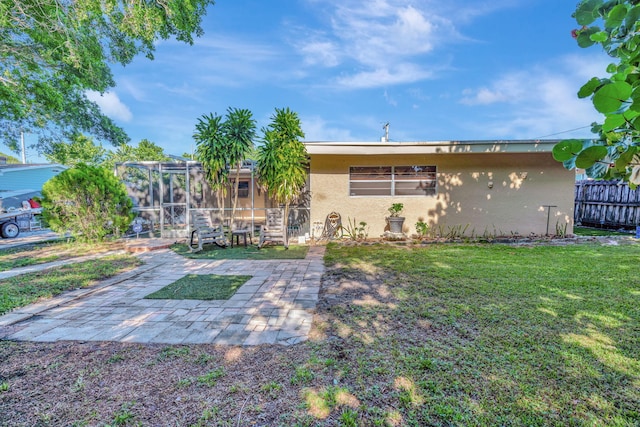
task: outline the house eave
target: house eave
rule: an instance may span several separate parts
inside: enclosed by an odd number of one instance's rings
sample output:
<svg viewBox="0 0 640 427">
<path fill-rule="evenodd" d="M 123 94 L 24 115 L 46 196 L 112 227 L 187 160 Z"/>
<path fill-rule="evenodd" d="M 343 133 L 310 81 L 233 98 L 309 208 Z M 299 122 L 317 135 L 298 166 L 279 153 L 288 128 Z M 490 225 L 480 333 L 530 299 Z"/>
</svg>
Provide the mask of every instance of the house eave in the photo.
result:
<svg viewBox="0 0 640 427">
<path fill-rule="evenodd" d="M 64 165 L 55 163 L 57 164 L 28 164 L 24 165 L 20 164 L 3 165 L 8 167 L 0 167 L 0 172 L 5 173 L 18 172 L 27 170 L 48 169 L 60 169 L 65 170 L 69 168 Z"/>
<path fill-rule="evenodd" d="M 360 156 L 373 155 L 407 155 L 430 154 L 456 154 L 505 153 L 549 153 L 560 140 L 480 140 L 476 141 L 430 141 L 408 142 L 326 142 L 310 141 L 304 142 L 308 155 L 356 155 Z"/>
</svg>

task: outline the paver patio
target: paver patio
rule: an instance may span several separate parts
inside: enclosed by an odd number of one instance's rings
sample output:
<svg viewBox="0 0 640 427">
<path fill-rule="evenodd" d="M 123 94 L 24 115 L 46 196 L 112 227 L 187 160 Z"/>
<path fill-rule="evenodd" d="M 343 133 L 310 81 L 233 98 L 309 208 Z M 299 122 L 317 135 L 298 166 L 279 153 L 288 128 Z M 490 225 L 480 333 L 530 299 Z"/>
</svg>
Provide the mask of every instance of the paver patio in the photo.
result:
<svg viewBox="0 0 640 427">
<path fill-rule="evenodd" d="M 0 339 L 50 342 L 64 340 L 135 342 L 144 343 L 187 344 L 206 343 L 249 346 L 263 344 L 276 344 L 291 345 L 307 339 L 318 298 L 321 277 L 324 272 L 323 257 L 325 247 L 312 246 L 304 260 L 197 260 L 184 258 L 167 249 L 138 254 L 145 264 L 133 270 L 102 282 L 94 287 L 68 292 L 48 301 L 27 306 L 0 317 Z M 229 300 L 221 301 L 143 299 L 147 296 L 188 274 L 248 275 L 252 276 Z"/>
</svg>

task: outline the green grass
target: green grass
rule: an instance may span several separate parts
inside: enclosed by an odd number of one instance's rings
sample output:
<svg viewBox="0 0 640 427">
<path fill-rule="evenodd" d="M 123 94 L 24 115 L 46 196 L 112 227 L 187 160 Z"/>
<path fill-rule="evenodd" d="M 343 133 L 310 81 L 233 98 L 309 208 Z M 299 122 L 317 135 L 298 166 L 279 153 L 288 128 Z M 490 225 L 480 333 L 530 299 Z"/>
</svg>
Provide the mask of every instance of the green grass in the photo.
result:
<svg viewBox="0 0 640 427">
<path fill-rule="evenodd" d="M 536 426 L 559 425 L 594 426 L 640 426 L 640 277 L 638 273 L 639 245 L 612 246 L 586 245 L 515 247 L 504 245 L 436 245 L 426 248 L 396 248 L 387 246 L 345 247 L 330 244 L 324 261 L 342 274 L 343 282 L 332 285 L 333 304 L 322 315 L 325 320 L 319 327 L 331 338 L 330 344 L 320 344 L 315 352 L 317 360 L 335 360 L 332 369 L 360 404 L 359 425 L 403 425 Z M 314 372 L 327 370 L 326 364 L 316 364 Z"/>
<path fill-rule="evenodd" d="M 5 279 L 0 281 L 0 315 L 18 307 L 24 306 L 45 298 L 50 298 L 66 291 L 90 286 L 98 281 L 102 280 L 131 269 L 141 264 L 140 260 L 130 255 L 113 255 L 90 261 L 65 265 L 60 267 L 39 272 L 25 274 Z"/>
<path fill-rule="evenodd" d="M 227 300 L 252 276 L 240 275 L 206 275 L 190 274 L 153 293 L 145 296 L 145 299 L 184 299 L 207 300 Z"/>
<path fill-rule="evenodd" d="M 574 229 L 574 234 L 581 236 L 620 236 L 635 237 L 635 232 L 628 231 L 626 232 L 621 232 L 613 230 L 602 229 L 586 227 L 580 227 L 576 226 Z"/>
<path fill-rule="evenodd" d="M 90 254 L 95 253 L 103 252 L 119 248 L 117 244 L 111 243 L 93 244 L 81 243 L 70 240 L 53 241 L 29 244 L 11 248 L 4 249 L 0 249 L 0 271 L 5 271 L 17 268 L 57 261 Z"/>
<path fill-rule="evenodd" d="M 184 244 L 176 244 L 171 247 L 176 253 L 188 258 L 197 259 L 236 259 L 259 260 L 296 259 L 304 259 L 308 251 L 308 246 L 302 246 L 292 245 L 286 250 L 283 245 L 273 246 L 268 245 L 258 250 L 257 247 L 252 245 L 247 247 L 241 246 L 222 248 L 215 245 L 206 245 L 203 250 L 199 252 L 191 253 L 188 246 Z"/>
</svg>

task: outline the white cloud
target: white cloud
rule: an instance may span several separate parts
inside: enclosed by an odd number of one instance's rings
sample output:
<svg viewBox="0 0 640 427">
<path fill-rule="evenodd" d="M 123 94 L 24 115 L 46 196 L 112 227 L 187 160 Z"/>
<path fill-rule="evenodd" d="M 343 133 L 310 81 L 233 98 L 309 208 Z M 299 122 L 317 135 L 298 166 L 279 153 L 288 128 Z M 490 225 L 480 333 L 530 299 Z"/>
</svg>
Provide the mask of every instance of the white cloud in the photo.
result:
<svg viewBox="0 0 640 427">
<path fill-rule="evenodd" d="M 398 104 L 394 97 L 389 94 L 387 90 L 384 90 L 383 96 L 386 102 L 390 105 L 396 107 Z"/>
<path fill-rule="evenodd" d="M 486 87 L 482 87 L 477 89 L 467 89 L 463 90 L 463 96 L 460 102 L 466 105 L 485 105 L 497 103 L 517 103 L 527 96 L 530 89 L 530 81 L 533 76 L 527 71 L 522 72 L 514 72 L 503 75 L 497 80 L 491 84 L 490 88 Z"/>
<path fill-rule="evenodd" d="M 300 47 L 300 49 L 304 56 L 304 60 L 307 65 L 322 65 L 326 67 L 334 67 L 340 63 L 339 54 L 337 51 L 336 47 L 331 41 L 312 41 Z"/>
<path fill-rule="evenodd" d="M 593 74 L 607 66 L 601 58 L 590 56 L 567 56 L 547 64 L 507 73 L 486 85 L 479 88 L 464 90 L 460 102 L 471 107 L 480 107 L 486 110 L 484 116 L 486 120 L 473 125 L 484 137 L 495 138 L 505 137 L 512 138 L 528 138 L 549 137 L 566 138 L 575 135 L 586 136 L 590 134 L 588 127 L 592 122 L 602 120 L 601 115 L 596 112 L 590 100 L 577 98 L 577 91 Z"/>
<path fill-rule="evenodd" d="M 100 108 L 103 114 L 111 118 L 127 122 L 131 121 L 133 116 L 129 108 L 123 103 L 121 101 L 115 92 L 105 92 L 104 94 L 94 91 L 87 91 L 86 95 L 89 100 L 95 102 Z"/>
<path fill-rule="evenodd" d="M 135 101 L 142 102 L 146 100 L 146 94 L 144 90 L 138 85 L 133 82 L 128 78 L 123 78 L 118 81 L 118 88 L 122 89 L 132 97 Z"/>
<path fill-rule="evenodd" d="M 432 72 L 424 69 L 414 64 L 407 63 L 399 64 L 391 69 L 385 68 L 379 68 L 350 75 L 339 77 L 334 81 L 340 86 L 351 89 L 355 89 L 370 88 L 400 84 L 415 82 L 426 79 L 432 76 Z"/>
<path fill-rule="evenodd" d="M 352 141 L 355 139 L 352 135 L 350 130 L 330 126 L 327 121 L 318 116 L 309 116 L 305 117 L 301 117 L 302 128 L 305 133 L 305 141 Z"/>
<path fill-rule="evenodd" d="M 306 65 L 333 67 L 355 63 L 358 71 L 348 73 L 335 80 L 339 86 L 349 88 L 365 88 L 414 82 L 432 77 L 432 68 L 440 68 L 441 59 L 435 58 L 431 64 L 423 64 L 425 55 L 434 51 L 438 46 L 461 38 L 452 21 L 445 15 L 439 14 L 437 9 L 429 2 L 413 2 L 409 0 L 377 0 L 373 1 L 353 0 L 330 0 L 324 3 L 330 13 L 328 18 L 326 31 L 308 36 L 309 30 L 304 30 L 307 34 L 304 42 L 296 42 L 296 46 Z"/>
<path fill-rule="evenodd" d="M 178 42 L 168 45 L 164 51 L 156 53 L 155 63 L 157 68 L 162 68 L 164 76 L 174 76 L 173 80 L 165 80 L 165 86 L 160 89 L 180 93 L 192 99 L 200 98 L 203 87 L 219 86 L 228 88 L 242 87 L 248 83 L 265 82 L 273 82 L 279 80 L 287 80 L 295 70 L 283 65 L 286 61 L 287 53 L 269 41 L 243 36 L 231 36 L 212 33 L 196 40 L 193 46 L 186 47 Z M 148 76 L 140 75 L 142 85 Z"/>
</svg>

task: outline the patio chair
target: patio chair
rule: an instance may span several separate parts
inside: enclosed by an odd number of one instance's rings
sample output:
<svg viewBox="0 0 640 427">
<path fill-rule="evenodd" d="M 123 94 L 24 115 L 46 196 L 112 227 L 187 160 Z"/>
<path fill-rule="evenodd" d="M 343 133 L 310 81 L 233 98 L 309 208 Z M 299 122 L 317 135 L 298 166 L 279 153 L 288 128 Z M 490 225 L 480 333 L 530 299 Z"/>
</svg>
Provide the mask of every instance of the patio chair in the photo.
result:
<svg viewBox="0 0 640 427">
<path fill-rule="evenodd" d="M 226 248 L 228 244 L 223 227 L 222 221 L 219 217 L 214 221 L 208 213 L 202 212 L 194 212 L 193 215 L 192 228 L 189 247 L 191 252 L 195 252 L 203 250 L 203 244 L 214 244 L 220 247 Z M 197 250 L 194 250 L 195 246 L 194 241 L 197 241 Z"/>
<path fill-rule="evenodd" d="M 289 243 L 288 245 L 287 231 L 285 227 L 285 220 L 283 210 L 274 208 L 266 210 L 266 224 L 261 226 L 260 231 L 260 238 L 258 246 L 258 249 L 262 248 L 266 242 L 283 242 L 285 249 L 288 249 Z"/>
</svg>

